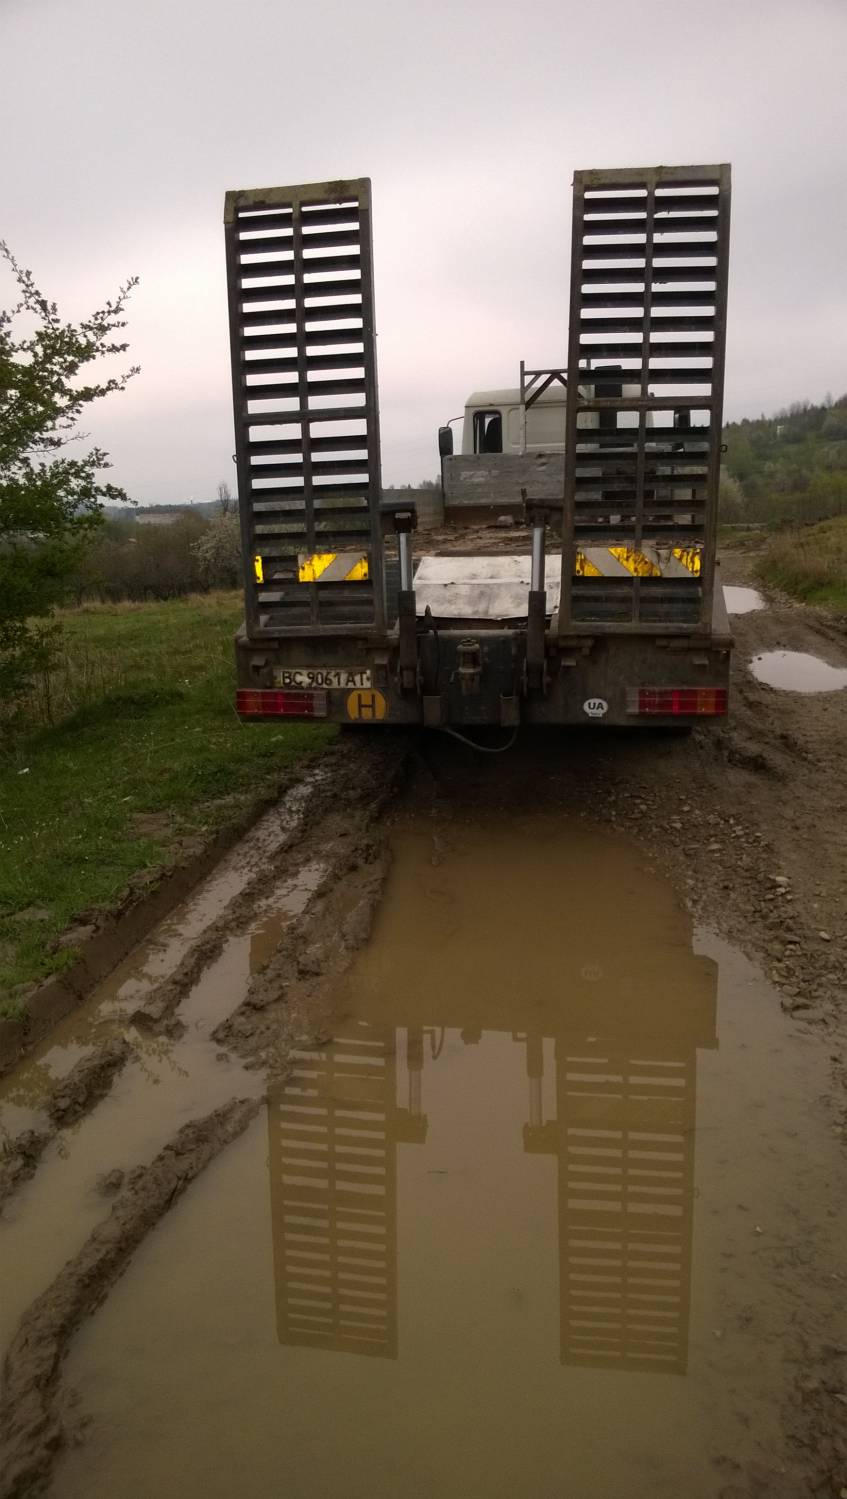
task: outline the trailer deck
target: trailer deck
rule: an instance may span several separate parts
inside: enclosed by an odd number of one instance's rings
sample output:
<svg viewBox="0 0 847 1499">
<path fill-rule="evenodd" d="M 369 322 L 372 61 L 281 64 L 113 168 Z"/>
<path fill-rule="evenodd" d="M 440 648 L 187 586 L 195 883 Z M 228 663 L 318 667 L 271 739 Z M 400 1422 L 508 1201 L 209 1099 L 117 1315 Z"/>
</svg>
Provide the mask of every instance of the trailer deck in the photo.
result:
<svg viewBox="0 0 847 1499">
<path fill-rule="evenodd" d="M 575 173 L 568 371 L 533 371 L 532 400 L 553 376 L 567 387 L 564 495 L 520 493 L 525 535 L 499 534 L 496 548 L 475 544 L 416 547 L 414 503 L 382 501 L 369 180 L 228 192 L 225 213 L 236 449 L 246 581 L 246 622 L 237 639 L 238 710 L 244 717 L 288 716 L 435 726 L 466 724 L 678 722 L 726 713 L 731 636 L 720 590 L 715 589 L 715 542 L 723 383 L 730 191 L 728 166 L 700 166 Z"/>
</svg>

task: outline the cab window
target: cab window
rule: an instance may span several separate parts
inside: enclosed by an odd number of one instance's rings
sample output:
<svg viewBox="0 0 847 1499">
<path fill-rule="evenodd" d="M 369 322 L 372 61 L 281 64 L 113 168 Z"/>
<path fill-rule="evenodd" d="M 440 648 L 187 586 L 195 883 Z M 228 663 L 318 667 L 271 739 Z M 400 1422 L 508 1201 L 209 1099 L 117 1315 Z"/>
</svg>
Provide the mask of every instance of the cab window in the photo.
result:
<svg viewBox="0 0 847 1499">
<path fill-rule="evenodd" d="M 473 421 L 474 447 L 474 453 L 499 453 L 503 451 L 502 415 L 498 410 L 475 411 Z"/>
<path fill-rule="evenodd" d="M 605 408 L 599 411 L 599 430 L 605 432 L 616 432 L 618 427 L 618 410 Z M 621 398 L 623 390 L 622 382 L 607 382 L 600 386 L 598 394 L 612 398 Z"/>
</svg>

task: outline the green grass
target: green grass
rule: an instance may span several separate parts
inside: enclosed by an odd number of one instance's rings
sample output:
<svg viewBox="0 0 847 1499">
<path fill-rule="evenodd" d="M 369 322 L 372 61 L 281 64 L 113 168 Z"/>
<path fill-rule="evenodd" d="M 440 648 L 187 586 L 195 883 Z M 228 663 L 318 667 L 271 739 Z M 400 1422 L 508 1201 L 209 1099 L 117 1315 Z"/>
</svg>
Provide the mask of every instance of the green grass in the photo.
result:
<svg viewBox="0 0 847 1499">
<path fill-rule="evenodd" d="M 755 571 L 761 580 L 804 602 L 827 607 L 837 613 L 847 615 L 847 516 L 841 516 L 804 528 L 781 532 L 769 539 L 756 563 Z"/>
<path fill-rule="evenodd" d="M 233 636 L 241 615 L 240 595 L 226 593 L 153 604 L 94 605 L 63 613 L 63 647 L 56 668 L 39 684 L 25 707 L 24 723 L 0 753 L 0 1013 L 15 1013 L 18 1003 L 12 987 L 48 976 L 75 961 L 74 950 L 54 950 L 57 936 L 83 914 L 113 906 L 134 875 L 172 863 L 185 837 L 213 832 L 230 821 L 261 792 L 272 789 L 291 762 L 326 745 L 334 729 L 302 724 L 241 724 L 234 712 Z"/>
</svg>

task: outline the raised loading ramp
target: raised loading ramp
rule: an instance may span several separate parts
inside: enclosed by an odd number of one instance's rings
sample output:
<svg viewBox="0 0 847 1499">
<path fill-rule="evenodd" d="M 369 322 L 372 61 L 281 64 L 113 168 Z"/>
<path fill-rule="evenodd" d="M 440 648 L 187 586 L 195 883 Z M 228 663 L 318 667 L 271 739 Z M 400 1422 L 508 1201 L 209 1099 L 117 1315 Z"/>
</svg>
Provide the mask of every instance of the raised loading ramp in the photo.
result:
<svg viewBox="0 0 847 1499">
<path fill-rule="evenodd" d="M 720 165 L 576 172 L 574 182 L 561 596 L 558 617 L 560 635 L 581 628 L 671 633 L 710 623 L 722 425 L 730 206 L 730 167 Z M 578 567 L 578 555 L 591 545 L 641 554 L 645 543 L 664 544 L 690 560 L 679 576 L 645 570 L 611 576 Z"/>
<path fill-rule="evenodd" d="M 250 637 L 299 632 L 309 635 L 379 632 L 385 617 L 382 544 L 379 531 L 380 459 L 372 269 L 370 181 L 362 180 L 228 192 L 225 199 L 225 226 L 236 449 L 243 547 L 250 565 L 245 585 L 247 626 Z M 330 564 L 342 553 L 348 565 L 331 569 Z"/>
</svg>

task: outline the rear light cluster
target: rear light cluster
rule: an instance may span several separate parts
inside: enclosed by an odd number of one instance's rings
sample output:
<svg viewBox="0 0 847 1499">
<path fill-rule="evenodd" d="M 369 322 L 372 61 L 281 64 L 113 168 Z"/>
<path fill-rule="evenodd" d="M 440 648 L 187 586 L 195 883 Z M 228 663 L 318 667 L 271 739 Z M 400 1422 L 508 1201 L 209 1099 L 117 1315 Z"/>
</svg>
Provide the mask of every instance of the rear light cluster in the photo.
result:
<svg viewBox="0 0 847 1499">
<path fill-rule="evenodd" d="M 236 710 L 240 716 L 275 716 L 325 717 L 327 713 L 327 693 L 323 691 L 286 691 L 275 689 L 238 689 L 236 695 Z"/>
<path fill-rule="evenodd" d="M 727 688 L 709 687 L 662 687 L 658 688 L 642 688 L 631 691 L 628 698 L 628 711 L 633 714 L 672 716 L 707 716 L 724 715 L 727 711 Z"/>
</svg>

